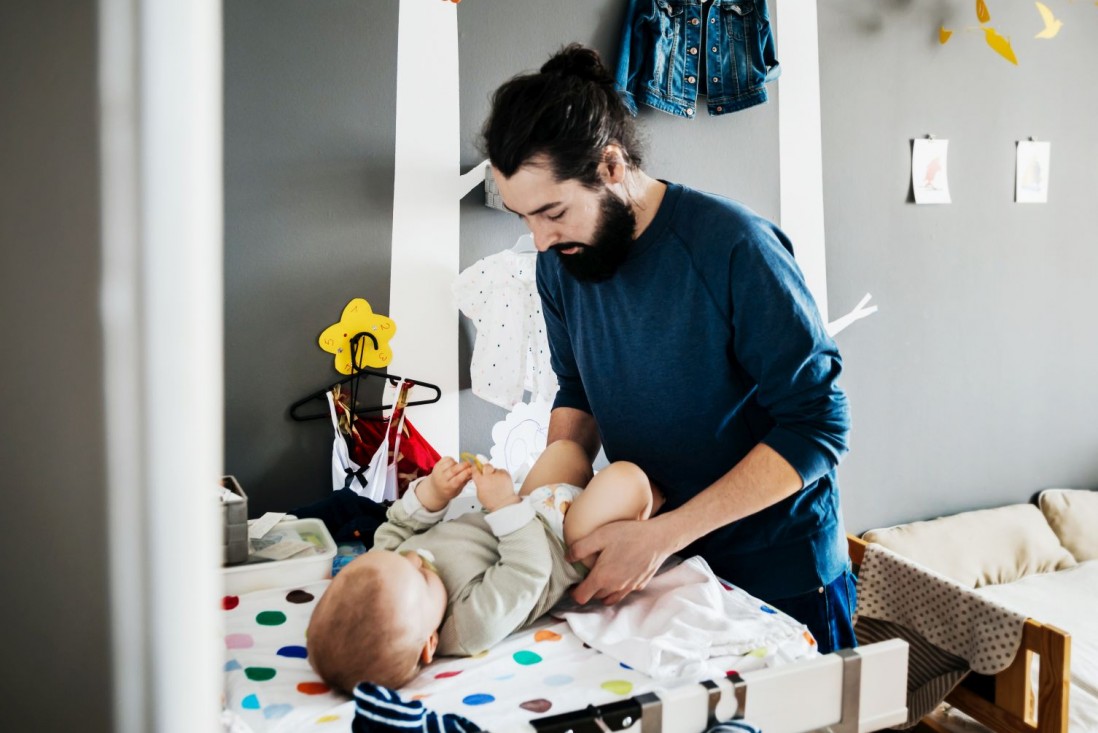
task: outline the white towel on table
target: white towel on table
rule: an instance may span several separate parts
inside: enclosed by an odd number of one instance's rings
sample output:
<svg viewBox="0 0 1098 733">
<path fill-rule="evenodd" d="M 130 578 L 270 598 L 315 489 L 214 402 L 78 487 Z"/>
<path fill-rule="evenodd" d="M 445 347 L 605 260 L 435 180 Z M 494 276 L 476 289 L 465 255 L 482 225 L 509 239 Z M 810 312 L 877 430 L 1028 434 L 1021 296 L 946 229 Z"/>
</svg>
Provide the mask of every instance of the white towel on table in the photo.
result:
<svg viewBox="0 0 1098 733">
<path fill-rule="evenodd" d="M 656 576 L 644 590 L 634 592 L 613 607 L 594 603 L 560 613 L 578 637 L 591 646 L 639 671 L 661 680 L 724 674 L 725 668 L 709 664 L 711 660 L 743 655 L 763 649 L 774 650 L 792 640 L 802 641 L 807 628 L 738 588 L 724 588 L 702 557 L 691 557 L 674 568 Z"/>
</svg>

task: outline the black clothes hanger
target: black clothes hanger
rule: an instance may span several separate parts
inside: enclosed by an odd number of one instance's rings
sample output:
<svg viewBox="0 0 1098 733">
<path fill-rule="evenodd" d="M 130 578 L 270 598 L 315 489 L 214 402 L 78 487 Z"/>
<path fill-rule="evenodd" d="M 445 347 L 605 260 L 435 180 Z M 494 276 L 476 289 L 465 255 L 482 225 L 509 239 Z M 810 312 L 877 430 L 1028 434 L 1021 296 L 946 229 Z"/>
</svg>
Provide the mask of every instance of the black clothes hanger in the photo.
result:
<svg viewBox="0 0 1098 733">
<path fill-rule="evenodd" d="M 360 332 L 350 339 L 352 354 L 352 374 L 293 403 L 289 409 L 290 417 L 296 421 L 305 421 L 330 417 L 328 411 L 305 415 L 299 414 L 299 409 L 314 400 L 326 400 L 327 393 L 336 386 L 351 384 L 350 396 L 351 418 L 362 413 L 388 409 L 393 406 L 384 404 L 364 407 L 357 404 L 358 386 L 361 379 L 372 376 L 387 379 L 393 386 L 403 381 L 416 387 L 423 387 L 434 391 L 434 397 L 408 402 L 406 406 L 430 404 L 438 401 L 441 397 L 441 389 L 436 385 L 400 376 L 395 374 L 378 371 L 361 366 L 361 353 L 366 337 L 371 341 L 374 349 L 378 348 L 377 338 L 367 332 Z"/>
</svg>

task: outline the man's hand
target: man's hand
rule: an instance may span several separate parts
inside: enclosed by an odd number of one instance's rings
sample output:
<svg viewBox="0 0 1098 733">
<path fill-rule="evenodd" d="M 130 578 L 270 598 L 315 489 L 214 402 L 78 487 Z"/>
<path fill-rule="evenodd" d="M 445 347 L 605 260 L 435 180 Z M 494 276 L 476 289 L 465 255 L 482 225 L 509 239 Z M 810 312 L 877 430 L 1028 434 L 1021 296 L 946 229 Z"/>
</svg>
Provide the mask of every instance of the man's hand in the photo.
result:
<svg viewBox="0 0 1098 733">
<path fill-rule="evenodd" d="M 482 471 L 473 471 L 472 478 L 477 489 L 477 498 L 487 511 L 491 512 L 508 505 L 518 503 L 521 499 L 516 495 L 513 480 L 506 470 L 494 468 L 491 464 L 484 463 Z"/>
<path fill-rule="evenodd" d="M 642 521 L 626 520 L 605 525 L 570 546 L 567 560 L 574 562 L 593 557 L 597 558 L 588 576 L 572 590 L 572 595 L 576 602 L 584 605 L 593 598 L 601 600 L 606 605 L 616 604 L 633 591 L 643 589 L 668 557 L 680 548 L 663 528 L 664 522 L 659 517 Z"/>
<path fill-rule="evenodd" d="M 451 500 L 459 494 L 471 477 L 473 472 L 472 466 L 464 462 L 460 463 L 449 457 L 443 457 L 435 465 L 430 475 L 416 486 L 416 496 L 427 511 L 434 512 L 439 511 L 447 506 Z"/>
</svg>

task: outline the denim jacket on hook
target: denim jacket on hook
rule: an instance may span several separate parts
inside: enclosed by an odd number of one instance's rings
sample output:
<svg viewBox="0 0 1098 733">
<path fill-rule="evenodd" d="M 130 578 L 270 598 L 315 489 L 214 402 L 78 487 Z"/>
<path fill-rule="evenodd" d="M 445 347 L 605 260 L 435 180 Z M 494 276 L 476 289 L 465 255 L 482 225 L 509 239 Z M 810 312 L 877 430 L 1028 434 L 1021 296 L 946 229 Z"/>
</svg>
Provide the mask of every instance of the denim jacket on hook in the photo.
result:
<svg viewBox="0 0 1098 733">
<path fill-rule="evenodd" d="M 690 118 L 695 115 L 699 90 L 707 94 L 709 114 L 720 115 L 767 102 L 766 83 L 778 77 L 780 71 L 765 0 L 713 0 L 707 5 L 701 0 L 629 0 L 623 27 L 615 84 L 634 116 L 639 102 L 674 115 Z"/>
</svg>

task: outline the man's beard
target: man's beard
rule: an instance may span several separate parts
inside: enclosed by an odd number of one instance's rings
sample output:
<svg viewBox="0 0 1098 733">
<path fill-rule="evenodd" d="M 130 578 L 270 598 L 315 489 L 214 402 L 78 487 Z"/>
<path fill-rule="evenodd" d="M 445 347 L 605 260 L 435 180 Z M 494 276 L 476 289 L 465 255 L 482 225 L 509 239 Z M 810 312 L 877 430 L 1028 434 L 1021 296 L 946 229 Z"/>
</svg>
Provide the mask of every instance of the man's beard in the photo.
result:
<svg viewBox="0 0 1098 733">
<path fill-rule="evenodd" d="M 591 242 L 587 244 L 575 242 L 559 243 L 553 246 L 565 269 L 578 280 L 593 282 L 603 281 L 611 277 L 625 260 L 632 242 L 636 224 L 636 218 L 630 206 L 607 190 L 600 201 L 600 216 Z M 578 251 L 569 255 L 562 254 L 561 250 L 565 250 L 578 246 Z"/>
</svg>

